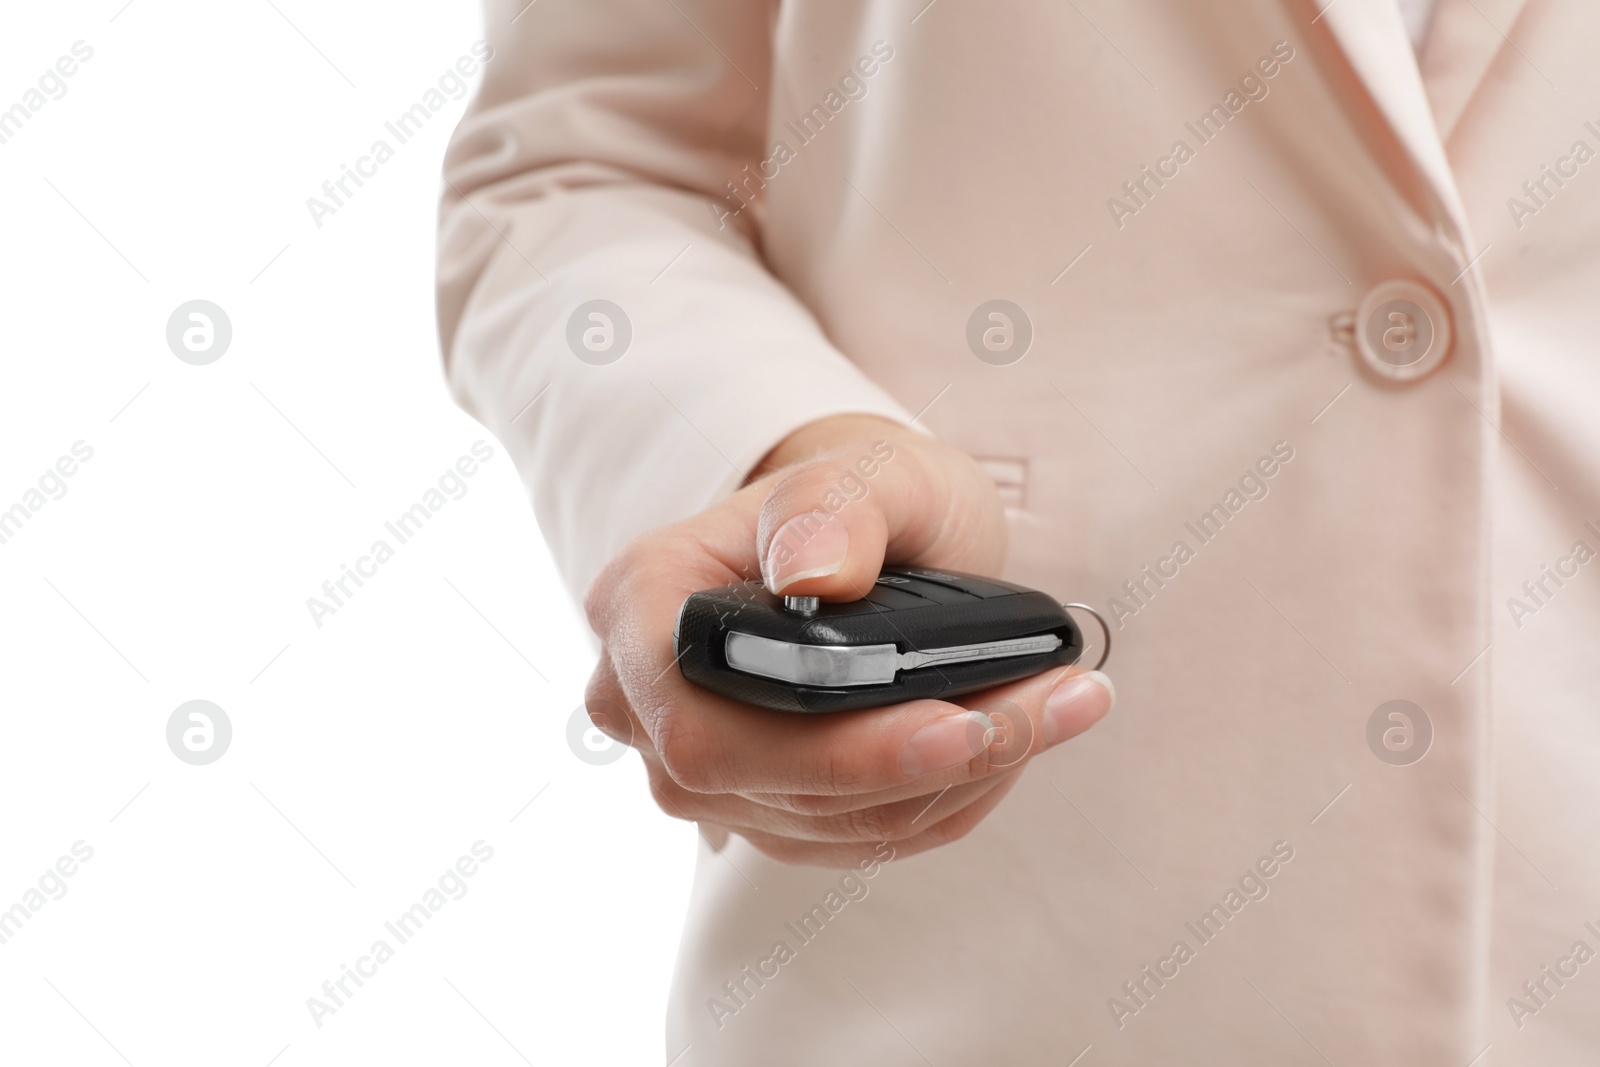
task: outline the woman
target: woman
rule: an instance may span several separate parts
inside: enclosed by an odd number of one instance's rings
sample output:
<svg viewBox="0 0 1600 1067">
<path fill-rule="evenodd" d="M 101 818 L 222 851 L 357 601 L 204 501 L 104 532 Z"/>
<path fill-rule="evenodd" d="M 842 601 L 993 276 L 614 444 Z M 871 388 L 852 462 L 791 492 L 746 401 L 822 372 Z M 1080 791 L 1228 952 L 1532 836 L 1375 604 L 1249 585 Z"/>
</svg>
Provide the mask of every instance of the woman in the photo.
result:
<svg viewBox="0 0 1600 1067">
<path fill-rule="evenodd" d="M 1580 0 L 1442 0 L 1436 12 L 1390 0 L 1175 0 L 778 2 L 490 0 L 488 79 L 447 158 L 439 300 L 453 389 L 518 457 L 545 535 L 605 646 L 587 700 L 597 724 L 640 750 L 662 809 L 701 824 L 703 844 L 664 1050 L 676 1063 L 1397 1063 L 1592 1064 L 1600 1038 L 1600 980 L 1577 977 L 1600 944 L 1597 731 L 1600 514 L 1600 369 L 1587 342 L 1600 326 L 1600 189 L 1585 178 L 1600 139 L 1600 78 L 1587 54 L 1600 12 Z M 857 598 L 887 559 L 988 573 L 1103 607 L 1116 632 L 1117 714 L 1108 678 L 1070 669 L 963 700 L 820 718 L 748 709 L 690 687 L 673 668 L 671 623 L 688 592 L 753 576 L 782 593 Z M 828 494 L 886 448 L 835 508 Z"/>
</svg>

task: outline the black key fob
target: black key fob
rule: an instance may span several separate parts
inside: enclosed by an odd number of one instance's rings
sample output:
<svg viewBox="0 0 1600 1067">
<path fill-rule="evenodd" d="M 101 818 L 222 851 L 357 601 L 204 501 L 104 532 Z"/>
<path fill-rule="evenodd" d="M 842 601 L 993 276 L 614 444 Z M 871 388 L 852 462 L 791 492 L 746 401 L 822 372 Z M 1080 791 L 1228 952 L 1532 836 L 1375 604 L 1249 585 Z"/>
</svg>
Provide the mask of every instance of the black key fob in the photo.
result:
<svg viewBox="0 0 1600 1067">
<path fill-rule="evenodd" d="M 916 567 L 885 569 L 863 600 L 822 604 L 812 597 L 776 597 L 755 581 L 694 593 L 681 608 L 674 635 L 680 671 L 692 682 L 736 701 L 784 711 L 831 712 L 877 707 L 922 698 L 948 699 L 1077 662 L 1084 650 L 1083 634 L 1063 606 L 1046 594 L 993 579 Z"/>
</svg>

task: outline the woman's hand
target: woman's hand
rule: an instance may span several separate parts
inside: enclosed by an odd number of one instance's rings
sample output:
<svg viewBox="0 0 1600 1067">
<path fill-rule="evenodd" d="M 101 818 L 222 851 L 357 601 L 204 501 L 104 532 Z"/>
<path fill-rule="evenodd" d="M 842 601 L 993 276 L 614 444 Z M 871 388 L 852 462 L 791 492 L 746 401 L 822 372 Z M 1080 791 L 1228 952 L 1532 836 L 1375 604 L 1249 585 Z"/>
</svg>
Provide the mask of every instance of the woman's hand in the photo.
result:
<svg viewBox="0 0 1600 1067">
<path fill-rule="evenodd" d="M 689 520 L 642 535 L 606 567 L 585 597 L 588 617 L 604 647 L 585 697 L 596 727 L 641 751 L 657 803 L 670 815 L 737 831 L 763 853 L 786 862 L 846 867 L 874 854 L 875 844 L 890 840 L 901 857 L 961 838 L 997 806 L 1031 757 L 1086 730 L 1106 714 L 1114 698 L 1106 676 L 1070 666 L 966 697 L 958 705 L 929 699 L 859 712 L 809 715 L 768 710 L 737 703 L 687 683 L 675 664 L 672 633 L 679 607 L 692 592 L 759 577 L 773 593 L 846 601 L 866 595 L 886 561 L 994 575 L 1005 560 L 1006 526 L 996 489 L 974 460 L 919 433 L 873 416 L 841 416 L 809 424 L 786 439 L 761 466 L 765 473 L 731 497 Z"/>
</svg>

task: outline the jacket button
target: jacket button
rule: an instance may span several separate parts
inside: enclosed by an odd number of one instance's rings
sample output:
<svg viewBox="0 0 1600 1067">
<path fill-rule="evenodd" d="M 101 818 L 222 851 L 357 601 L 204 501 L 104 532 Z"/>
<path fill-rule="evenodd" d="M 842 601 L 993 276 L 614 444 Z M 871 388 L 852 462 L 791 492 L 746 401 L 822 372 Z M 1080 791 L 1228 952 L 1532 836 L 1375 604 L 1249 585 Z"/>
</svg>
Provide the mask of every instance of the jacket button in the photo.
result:
<svg viewBox="0 0 1600 1067">
<path fill-rule="evenodd" d="M 1391 380 L 1410 381 L 1426 375 L 1439 366 L 1449 353 L 1453 338 L 1449 313 L 1444 303 L 1429 287 L 1411 280 L 1397 279 L 1379 284 L 1367 294 L 1356 314 L 1356 348 L 1372 371 Z"/>
</svg>

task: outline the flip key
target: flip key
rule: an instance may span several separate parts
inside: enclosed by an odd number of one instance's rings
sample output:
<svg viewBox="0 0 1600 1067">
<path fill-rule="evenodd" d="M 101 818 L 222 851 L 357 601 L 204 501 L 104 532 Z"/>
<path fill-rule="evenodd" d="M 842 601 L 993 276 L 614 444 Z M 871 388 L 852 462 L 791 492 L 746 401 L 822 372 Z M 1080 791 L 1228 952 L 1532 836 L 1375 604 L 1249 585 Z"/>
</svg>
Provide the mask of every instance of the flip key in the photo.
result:
<svg viewBox="0 0 1600 1067">
<path fill-rule="evenodd" d="M 680 670 L 689 681 L 734 700 L 777 710 L 811 712 L 857 710 L 925 698 L 948 699 L 1078 662 L 1086 649 L 1082 633 L 1066 609 L 1077 608 L 1094 615 L 1105 635 L 1100 667 L 1109 653 L 1110 634 L 1103 617 L 1084 604 L 1062 605 L 1046 594 L 992 578 L 914 567 L 886 568 L 863 598 L 849 603 L 822 603 L 815 597 L 775 597 L 756 581 L 691 594 L 680 610 L 674 636 Z"/>
</svg>

